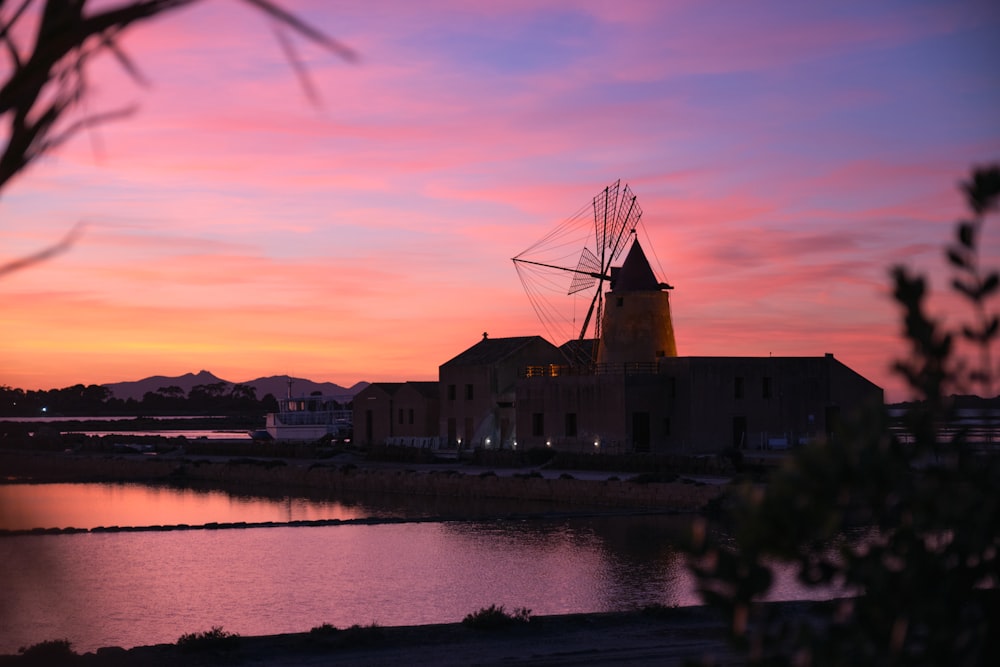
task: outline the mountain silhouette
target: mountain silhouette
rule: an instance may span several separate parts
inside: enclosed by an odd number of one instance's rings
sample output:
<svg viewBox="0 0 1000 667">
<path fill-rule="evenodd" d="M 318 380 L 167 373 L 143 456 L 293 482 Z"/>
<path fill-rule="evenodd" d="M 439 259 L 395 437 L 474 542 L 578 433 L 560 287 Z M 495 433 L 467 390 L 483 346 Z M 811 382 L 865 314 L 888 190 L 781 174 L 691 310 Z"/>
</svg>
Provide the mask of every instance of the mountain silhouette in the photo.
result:
<svg viewBox="0 0 1000 667">
<path fill-rule="evenodd" d="M 189 373 L 179 376 L 152 376 L 140 380 L 103 384 L 116 398 L 141 400 L 147 392 L 155 392 L 162 387 L 179 387 L 187 394 L 194 386 L 214 384 L 221 382 L 227 385 L 227 390 L 237 383 L 255 387 L 258 399 L 270 393 L 276 397 L 286 396 L 289 390 L 289 380 L 291 380 L 291 393 L 295 396 L 309 395 L 317 391 L 324 395 L 352 397 L 370 384 L 361 381 L 348 388 L 329 382 L 318 383 L 304 378 L 296 378 L 285 375 L 264 377 L 238 383 L 220 378 L 208 371 L 202 370 L 197 373 Z"/>
</svg>

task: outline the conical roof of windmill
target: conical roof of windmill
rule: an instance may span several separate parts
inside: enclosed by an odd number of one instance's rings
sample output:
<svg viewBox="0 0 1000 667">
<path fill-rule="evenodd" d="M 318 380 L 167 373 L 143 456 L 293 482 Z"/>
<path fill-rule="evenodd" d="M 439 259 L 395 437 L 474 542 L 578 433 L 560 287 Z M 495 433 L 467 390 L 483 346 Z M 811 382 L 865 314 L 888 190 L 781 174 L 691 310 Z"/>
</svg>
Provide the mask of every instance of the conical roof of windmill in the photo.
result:
<svg viewBox="0 0 1000 667">
<path fill-rule="evenodd" d="M 664 289 L 672 289 L 670 285 L 658 282 L 638 239 L 634 239 L 631 247 L 621 267 L 613 271 L 611 291 L 617 293 L 644 291 L 658 291 Z"/>
</svg>

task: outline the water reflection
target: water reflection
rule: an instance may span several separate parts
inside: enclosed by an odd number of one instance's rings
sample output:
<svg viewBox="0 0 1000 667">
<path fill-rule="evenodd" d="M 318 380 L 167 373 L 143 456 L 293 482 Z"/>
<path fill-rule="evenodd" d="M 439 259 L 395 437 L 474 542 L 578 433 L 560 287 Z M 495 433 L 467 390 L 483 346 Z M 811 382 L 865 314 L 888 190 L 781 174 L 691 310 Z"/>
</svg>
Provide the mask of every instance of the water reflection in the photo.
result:
<svg viewBox="0 0 1000 667">
<path fill-rule="evenodd" d="M 453 622 L 489 603 L 528 608 L 540 614 L 623 609 L 645 601 L 685 600 L 684 593 L 662 589 L 668 578 L 642 576 L 623 586 L 598 534 L 582 519 L 547 523 L 427 523 L 167 533 L 28 535 L 0 539 L 0 560 L 8 569 L 8 607 L 0 613 L 0 626 L 5 627 L 0 652 L 11 652 L 24 645 L 56 637 L 68 637 L 79 650 L 174 641 L 182 634 L 218 625 L 243 634 L 303 631 L 327 621 L 339 626 L 376 621 L 383 625 Z"/>
<path fill-rule="evenodd" d="M 699 603 L 676 547 L 688 521 L 685 517 L 651 515 L 500 519 L 256 529 L 0 536 L 0 564 L 5 576 L 0 616 L 0 654 L 47 639 L 68 638 L 80 652 L 113 645 L 126 646 L 175 641 L 182 634 L 218 626 L 245 635 L 304 631 L 326 622 L 342 627 L 373 622 L 388 625 L 458 622 L 467 614 L 490 604 L 530 608 L 536 615 L 633 609 L 652 603 L 686 605 Z M 400 512 L 404 516 L 442 510 L 436 502 L 409 508 L 371 502 L 233 496 L 213 491 L 116 484 L 99 485 L 57 484 L 20 488 L 0 486 L 0 491 L 14 493 L 23 506 L 34 500 L 35 515 L 53 526 L 135 525 L 314 518 L 353 518 L 380 512 Z M 485 508 L 475 503 L 452 508 L 456 515 Z M 784 597 L 803 597 L 814 592 L 798 590 Z"/>
<path fill-rule="evenodd" d="M 90 528 L 111 526 L 198 525 L 208 523 L 316 521 L 329 519 L 398 518 L 419 518 L 468 519 L 548 512 L 554 508 L 551 504 L 539 502 L 402 496 L 398 494 L 342 494 L 334 497 L 328 493 L 315 492 L 307 496 L 292 496 L 237 485 L 225 491 L 213 487 L 193 485 L 179 486 L 160 486 L 131 483 L 60 483 L 56 484 L 0 484 L 0 530 L 21 530 L 35 528 Z"/>
<path fill-rule="evenodd" d="M 33 485 L 20 484 L 0 485 L 0 529 L 60 528 L 71 527 L 88 529 L 100 526 L 139 526 L 184 524 L 197 525 L 213 522 L 283 522 L 303 520 L 348 519 L 387 515 L 376 508 L 347 504 L 333 500 L 313 500 L 283 496 L 275 498 L 245 495 L 235 495 L 215 490 L 122 484 L 80 484 L 66 483 Z"/>
</svg>

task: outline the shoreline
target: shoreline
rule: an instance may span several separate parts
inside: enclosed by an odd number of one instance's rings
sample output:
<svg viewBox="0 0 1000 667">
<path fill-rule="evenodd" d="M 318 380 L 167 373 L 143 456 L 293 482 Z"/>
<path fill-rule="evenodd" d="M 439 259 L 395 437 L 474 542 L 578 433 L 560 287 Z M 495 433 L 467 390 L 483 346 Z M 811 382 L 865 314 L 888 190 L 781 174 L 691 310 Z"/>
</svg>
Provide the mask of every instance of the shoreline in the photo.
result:
<svg viewBox="0 0 1000 667">
<path fill-rule="evenodd" d="M 62 656 L 58 662 L 37 662 L 29 655 L 0 655 L 0 665 L 63 664 L 102 667 L 193 665 L 226 663 L 258 667 L 341 665 L 368 666 L 406 664 L 429 664 L 451 667 L 470 665 L 682 665 L 691 660 L 711 659 L 715 665 L 739 664 L 737 657 L 727 645 L 727 630 L 719 612 L 703 607 L 682 607 L 620 612 L 606 612 L 532 617 L 530 621 L 492 629 L 478 629 L 459 623 L 405 626 L 357 626 L 341 629 L 319 626 L 311 631 L 270 635 L 222 637 L 195 647 L 174 643 L 129 648 L 105 647 L 89 653 Z M 802 613 L 815 603 L 771 603 L 781 605 L 791 613 Z"/>
<path fill-rule="evenodd" d="M 725 484 L 709 484 L 684 476 L 671 481 L 650 480 L 640 475 L 621 479 L 613 472 L 548 471 L 549 477 L 538 472 L 506 474 L 461 464 L 432 464 L 315 460 L 232 457 L 149 456 L 100 453 L 55 452 L 1 449 L 0 472 L 7 483 L 94 482 L 195 483 L 226 490 L 250 487 L 264 491 L 278 491 L 290 495 L 307 495 L 311 493 L 394 495 L 406 497 L 440 497 L 484 501 L 538 502 L 556 507 L 603 508 L 681 512 L 700 512 L 723 493 Z"/>
</svg>

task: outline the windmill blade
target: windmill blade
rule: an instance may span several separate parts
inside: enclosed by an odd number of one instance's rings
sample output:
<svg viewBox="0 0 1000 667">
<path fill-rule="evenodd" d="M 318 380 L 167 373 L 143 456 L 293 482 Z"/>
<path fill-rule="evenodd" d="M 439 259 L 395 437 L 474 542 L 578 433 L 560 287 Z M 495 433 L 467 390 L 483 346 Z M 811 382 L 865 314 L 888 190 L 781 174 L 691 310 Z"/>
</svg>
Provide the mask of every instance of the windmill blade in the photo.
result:
<svg viewBox="0 0 1000 667">
<path fill-rule="evenodd" d="M 601 190 L 588 202 L 539 241 L 512 259 L 535 313 L 554 342 L 575 340 L 579 343 L 574 349 L 585 350 L 588 340 L 595 345 L 602 326 L 601 318 L 605 307 L 604 293 L 610 282 L 612 267 L 627 246 L 632 233 L 636 231 L 642 214 L 636 197 L 627 184 L 618 179 Z M 586 316 L 582 318 L 580 296 L 586 301 Z M 594 357 L 591 349 L 586 356 L 591 363 Z M 570 280 L 566 280 L 564 273 L 572 273 Z"/>
<path fill-rule="evenodd" d="M 600 261 L 589 249 L 585 247 L 582 252 L 568 292 L 568 296 L 587 289 L 593 286 L 597 278 L 592 274 L 599 273 L 601 268 Z"/>
<path fill-rule="evenodd" d="M 642 210 L 634 194 L 626 184 L 620 198 L 619 208 L 615 215 L 614 224 L 611 236 L 610 250 L 608 260 L 608 264 L 618 258 L 626 245 L 625 241 L 630 233 L 635 229 L 642 215 Z"/>
<path fill-rule="evenodd" d="M 596 309 L 598 313 L 598 317 L 595 323 L 595 337 L 598 337 L 598 333 L 600 317 L 600 305 L 602 301 L 603 293 L 603 280 L 599 282 L 585 317 L 583 325 L 580 332 L 579 339 L 584 340 L 588 327 Z"/>
<path fill-rule="evenodd" d="M 607 251 L 609 238 L 609 222 L 613 221 L 617 213 L 620 179 L 604 189 L 593 199 L 595 231 L 596 253 L 601 258 L 603 266 Z"/>
</svg>

